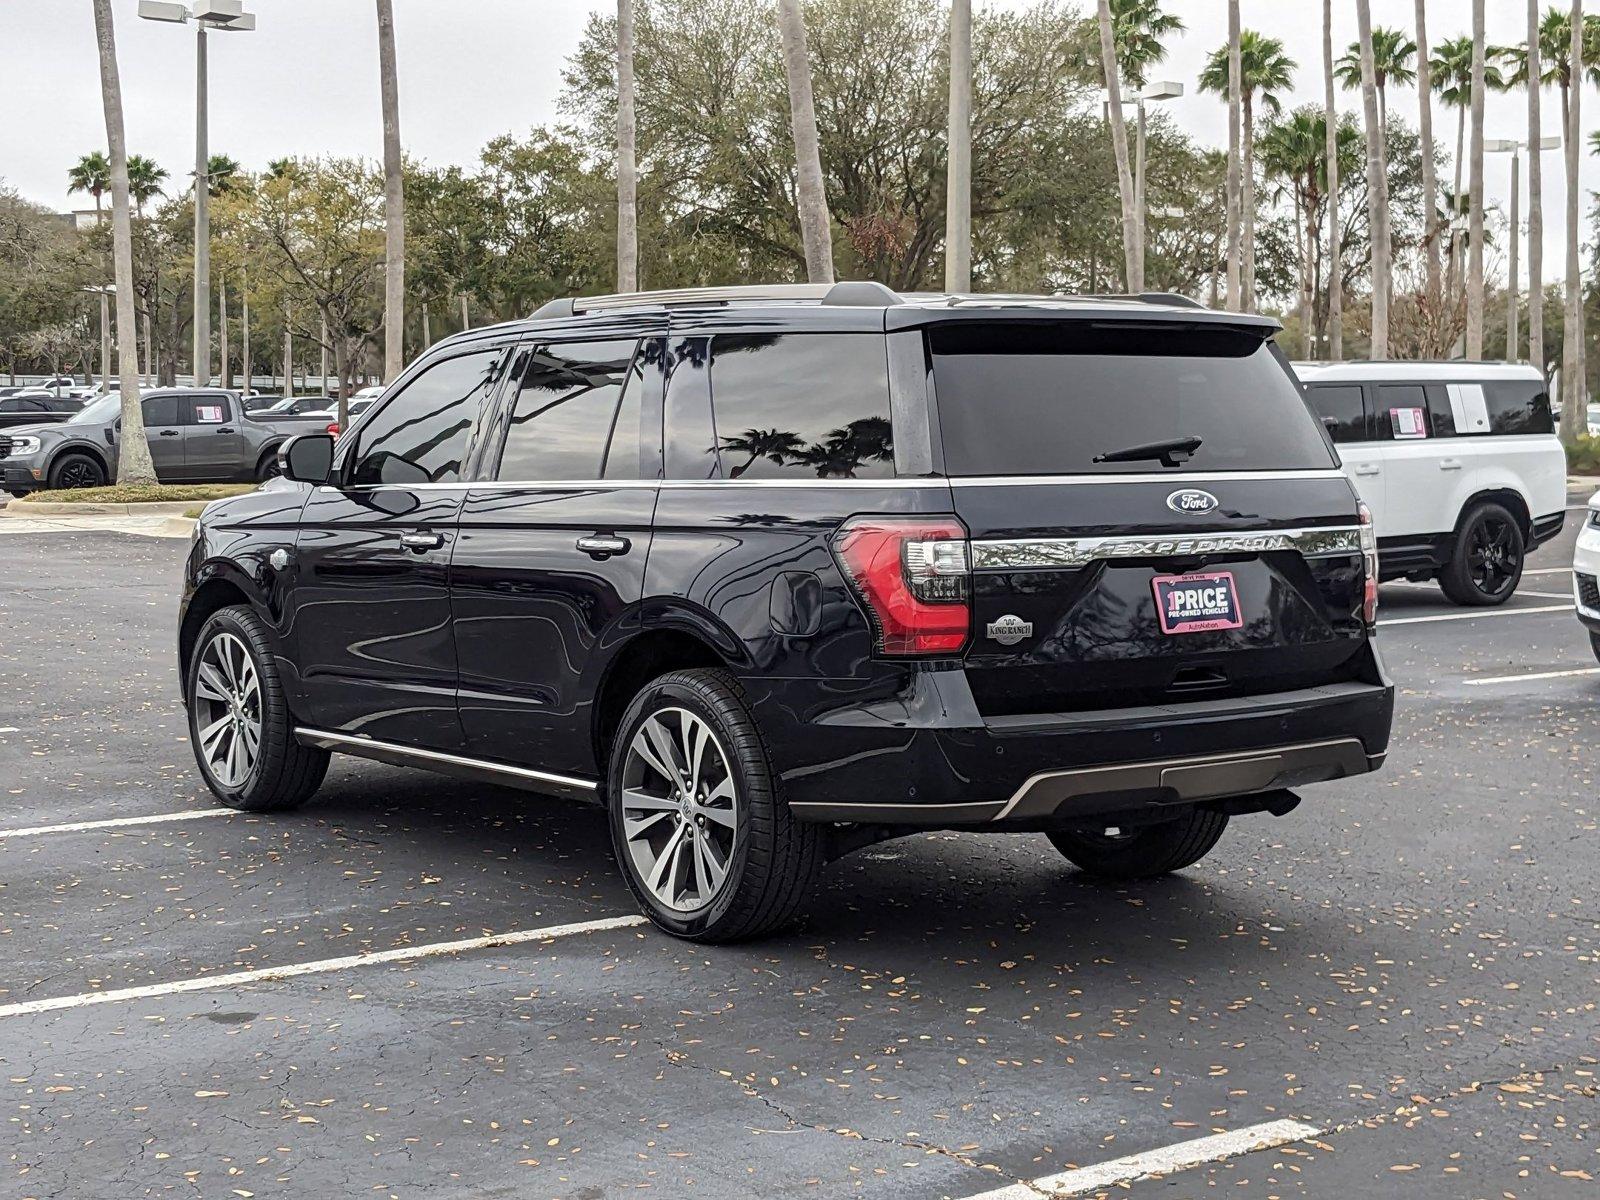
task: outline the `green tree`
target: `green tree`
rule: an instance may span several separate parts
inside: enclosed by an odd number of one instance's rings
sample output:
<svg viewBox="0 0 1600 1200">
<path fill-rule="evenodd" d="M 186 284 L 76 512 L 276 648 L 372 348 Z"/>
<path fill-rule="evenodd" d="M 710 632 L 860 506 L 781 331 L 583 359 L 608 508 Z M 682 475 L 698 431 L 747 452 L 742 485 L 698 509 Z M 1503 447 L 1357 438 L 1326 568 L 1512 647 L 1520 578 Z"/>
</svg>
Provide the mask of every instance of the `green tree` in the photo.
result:
<svg viewBox="0 0 1600 1200">
<path fill-rule="evenodd" d="M 1387 123 L 1387 86 L 1391 82 L 1407 87 L 1416 81 L 1415 60 L 1417 49 L 1415 41 L 1401 29 L 1376 27 L 1372 31 L 1372 54 L 1378 101 L 1380 122 Z M 1361 45 L 1359 41 L 1351 44 L 1336 64 L 1336 76 L 1345 90 L 1358 90 L 1362 86 Z M 1470 36 L 1468 41 L 1470 65 Z"/>
<path fill-rule="evenodd" d="M 110 163 L 105 155 L 97 151 L 81 157 L 68 173 L 68 193 L 84 193 L 92 196 L 95 204 L 97 228 L 103 218 L 102 196 L 111 189 Z"/>
</svg>

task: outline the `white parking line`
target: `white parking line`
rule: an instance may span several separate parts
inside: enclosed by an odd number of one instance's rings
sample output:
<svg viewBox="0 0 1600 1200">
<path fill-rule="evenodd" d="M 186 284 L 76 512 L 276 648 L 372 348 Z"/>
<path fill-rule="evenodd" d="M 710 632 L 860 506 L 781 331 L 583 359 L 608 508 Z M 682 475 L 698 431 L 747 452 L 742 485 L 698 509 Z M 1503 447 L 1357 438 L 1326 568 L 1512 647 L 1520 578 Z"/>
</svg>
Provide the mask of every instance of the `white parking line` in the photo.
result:
<svg viewBox="0 0 1600 1200">
<path fill-rule="evenodd" d="M 1468 679 L 1464 681 L 1468 686 L 1481 686 L 1507 683 L 1528 682 L 1570 677 L 1600 674 L 1600 667 L 1594 668 L 1573 669 L 1525 674 Z"/>
<path fill-rule="evenodd" d="M 238 815 L 238 810 L 222 807 L 215 807 L 133 817 L 117 818 L 51 825 L 8 829 L 0 829 L 0 840 L 49 834 L 79 832 L 103 829 L 181 821 L 220 816 Z"/>
<path fill-rule="evenodd" d="M 1039 1200 L 1041 1193 L 1054 1197 L 1074 1196 L 1140 1180 L 1165 1176 L 1191 1168 L 1324 1135 L 1325 1129 L 1294 1120 L 1278 1120 L 1222 1134 L 1208 1136 L 1074 1170 L 987 1192 L 968 1200 Z"/>
<path fill-rule="evenodd" d="M 1563 574 L 1572 574 L 1573 567 L 1561 567 L 1559 568 L 1550 568 L 1528 569 L 1523 571 L 1523 576 L 1538 575 Z"/>
<path fill-rule="evenodd" d="M 404 962 L 483 949 L 556 939 L 573 935 L 636 926 L 647 922 L 642 915 L 629 915 L 445 942 L 419 945 L 313 961 L 173 981 L 165 983 L 78 994 L 0 1005 L 0 1018 L 250 984 L 389 963 Z"/>
<path fill-rule="evenodd" d="M 1410 624 L 1466 620 L 1508 616 L 1541 614 L 1564 611 L 1573 612 L 1573 606 L 1570 602 L 1565 604 L 1513 609 L 1506 608 L 1435 615 L 1431 616 L 1390 619 L 1380 621 L 1380 628 Z"/>
</svg>

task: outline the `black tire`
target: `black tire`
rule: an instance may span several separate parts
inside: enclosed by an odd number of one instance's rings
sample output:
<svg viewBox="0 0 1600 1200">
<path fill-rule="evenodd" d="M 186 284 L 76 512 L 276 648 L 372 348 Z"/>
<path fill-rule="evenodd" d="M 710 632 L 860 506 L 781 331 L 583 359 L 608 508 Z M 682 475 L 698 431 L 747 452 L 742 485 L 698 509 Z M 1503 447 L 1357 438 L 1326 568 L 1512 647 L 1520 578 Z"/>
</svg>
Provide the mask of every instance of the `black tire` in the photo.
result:
<svg viewBox="0 0 1600 1200">
<path fill-rule="evenodd" d="M 1047 836 L 1058 851 L 1082 871 L 1099 877 L 1122 880 L 1152 878 L 1194 865 L 1213 849 L 1228 825 L 1228 816 L 1213 810 L 1192 807 L 1176 819 L 1139 829 L 1122 836 L 1108 837 L 1100 830 L 1054 831 Z"/>
<path fill-rule="evenodd" d="M 1600 633 L 1590 631 L 1588 635 L 1592 651 L 1598 661 L 1600 661 Z"/>
<path fill-rule="evenodd" d="M 262 456 L 258 464 L 255 476 L 256 482 L 263 483 L 281 475 L 277 447 Z"/>
<path fill-rule="evenodd" d="M 203 779 L 217 798 L 230 807 L 251 812 L 282 811 L 300 806 L 318 790 L 331 757 L 327 751 L 303 745 L 293 736 L 293 722 L 278 673 L 269 628 L 246 606 L 235 606 L 219 610 L 208 619 L 196 639 L 190 661 L 185 666 L 188 719 L 191 743 Z M 202 712 L 202 705 L 209 705 L 200 691 L 201 667 L 210 644 L 226 634 L 247 648 L 259 686 L 259 749 L 246 778 L 231 785 L 218 776 L 201 747 L 200 720 L 216 711 Z"/>
<path fill-rule="evenodd" d="M 669 673 L 651 682 L 635 697 L 624 714 L 610 752 L 606 796 L 614 852 L 620 869 L 643 910 L 657 926 L 676 936 L 698 942 L 726 942 L 763 936 L 788 924 L 799 915 L 824 866 L 824 832 L 821 826 L 797 821 L 783 799 L 764 742 L 736 681 L 724 671 L 697 669 Z M 735 833 L 724 880 L 709 902 L 692 912 L 675 911 L 657 899 L 635 865 L 624 828 L 624 776 L 630 760 L 629 748 L 649 718 L 677 709 L 686 711 L 707 723 L 728 766 Z"/>
<path fill-rule="evenodd" d="M 61 456 L 51 467 L 48 478 L 49 487 L 54 490 L 90 488 L 103 486 L 107 483 L 105 470 L 98 461 L 86 454 L 69 453 Z"/>
<path fill-rule="evenodd" d="M 1465 515 L 1454 538 L 1449 560 L 1439 573 L 1439 582 L 1446 597 L 1456 604 L 1464 606 L 1497 606 L 1510 599 L 1520 582 L 1525 560 L 1525 540 L 1521 524 L 1509 510 L 1497 503 L 1486 502 L 1475 506 Z"/>
</svg>

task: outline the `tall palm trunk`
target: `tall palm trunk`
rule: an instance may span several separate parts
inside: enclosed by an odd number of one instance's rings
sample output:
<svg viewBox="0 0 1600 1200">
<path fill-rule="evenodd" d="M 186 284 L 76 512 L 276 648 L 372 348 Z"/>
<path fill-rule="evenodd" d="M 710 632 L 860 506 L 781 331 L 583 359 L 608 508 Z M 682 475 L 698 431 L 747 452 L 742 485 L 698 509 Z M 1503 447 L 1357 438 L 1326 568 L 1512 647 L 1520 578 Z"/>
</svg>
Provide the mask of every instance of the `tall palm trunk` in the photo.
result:
<svg viewBox="0 0 1600 1200">
<path fill-rule="evenodd" d="M 1122 111 L 1120 81 L 1109 0 L 1098 0 L 1098 22 L 1102 66 L 1107 92 L 1107 109 L 1117 170 L 1125 264 L 1124 280 L 1126 290 L 1131 293 L 1143 292 L 1143 264 L 1139 243 L 1127 130 Z"/>
<path fill-rule="evenodd" d="M 790 102 L 792 135 L 795 145 L 797 172 L 797 206 L 808 278 L 811 283 L 833 283 L 834 275 L 830 221 L 820 160 L 820 150 L 804 20 L 799 0 L 777 0 L 778 16 Z"/>
<path fill-rule="evenodd" d="M 1567 89 L 1567 123 L 1565 133 L 1566 199 L 1566 289 L 1564 311 L 1561 429 L 1563 440 L 1570 443 L 1586 430 L 1586 386 L 1583 378 L 1582 335 L 1582 289 L 1580 255 L 1581 186 L 1579 176 L 1581 145 L 1582 46 L 1583 16 L 1581 0 L 1572 0 L 1569 54 L 1571 86 Z"/>
<path fill-rule="evenodd" d="M 1366 154 L 1370 237 L 1371 317 L 1371 359 L 1380 360 L 1389 358 L 1390 241 L 1384 135 L 1379 112 L 1369 0 L 1356 0 L 1360 49 L 1363 101 L 1367 138 Z"/>
<path fill-rule="evenodd" d="M 1469 228 L 1468 239 L 1466 357 L 1475 360 L 1482 358 L 1485 312 L 1483 234 L 1484 148 L 1485 34 L 1485 0 L 1472 0 L 1473 45 L 1471 71 L 1471 131 L 1468 172 L 1469 178 L 1468 197 Z"/>
<path fill-rule="evenodd" d="M 1325 149 L 1326 160 L 1329 269 L 1328 286 L 1329 357 L 1334 360 L 1342 359 L 1342 258 L 1339 234 L 1339 203 L 1338 124 L 1336 106 L 1334 43 L 1332 33 L 1332 0 L 1323 0 L 1323 44 L 1326 136 Z"/>
<path fill-rule="evenodd" d="M 93 0 L 103 104 L 111 169 L 113 204 L 113 264 L 116 289 L 115 298 L 118 330 L 127 332 L 118 338 L 118 349 L 122 424 L 118 453 L 118 483 L 145 484 L 157 482 L 144 427 L 140 392 L 136 338 L 131 334 L 134 324 L 134 282 L 130 194 L 124 122 L 111 0 Z"/>
<path fill-rule="evenodd" d="M 283 361 L 283 375 L 284 379 L 283 392 L 284 397 L 292 397 L 294 393 L 293 337 L 290 306 L 285 298 L 284 307 Z"/>
<path fill-rule="evenodd" d="M 404 368 L 405 288 L 405 215 L 402 156 L 399 121 L 398 87 L 392 0 L 376 0 L 377 15 L 383 135 L 385 212 L 386 224 L 384 295 L 384 382 L 393 382 Z"/>
<path fill-rule="evenodd" d="M 952 0 L 949 35 L 949 94 L 945 290 L 951 294 L 971 291 L 971 135 L 972 67 L 971 0 Z"/>
<path fill-rule="evenodd" d="M 1299 306 L 1302 335 L 1302 356 L 1307 359 L 1315 358 L 1316 340 L 1314 326 L 1314 252 L 1319 219 L 1315 182 L 1315 171 L 1312 167 L 1312 185 L 1307 191 L 1304 206 L 1304 227 L 1300 234 L 1301 246 L 1301 276 Z"/>
<path fill-rule="evenodd" d="M 1466 121 L 1468 106 L 1458 106 L 1458 130 L 1455 148 L 1453 194 L 1451 205 L 1452 221 L 1448 236 L 1449 255 L 1447 263 L 1447 290 L 1453 304 L 1460 281 L 1460 236 L 1455 219 L 1464 213 L 1463 171 L 1466 149 Z"/>
<path fill-rule="evenodd" d="M 229 340 L 229 324 L 225 270 L 219 270 L 217 274 L 218 281 L 219 341 L 219 377 L 223 388 L 232 388 L 232 370 Z"/>
<path fill-rule="evenodd" d="M 1241 168 L 1242 182 L 1241 206 L 1242 212 L 1242 289 L 1243 311 L 1254 313 L 1256 305 L 1254 134 L 1253 90 L 1243 90 L 1241 95 L 1243 151 Z"/>
<path fill-rule="evenodd" d="M 1541 141 L 1541 104 L 1540 87 L 1541 71 L 1539 37 L 1539 0 L 1528 0 L 1528 101 L 1529 183 L 1528 262 L 1529 295 L 1528 306 L 1529 332 L 1529 361 L 1542 372 L 1545 366 L 1544 341 L 1542 258 L 1543 227 Z"/>
<path fill-rule="evenodd" d="M 241 387 L 243 394 L 249 394 L 253 375 L 252 366 L 252 352 L 250 330 L 250 314 L 248 294 L 248 277 L 247 270 L 241 269 L 241 372 L 242 378 Z"/>
<path fill-rule="evenodd" d="M 1419 130 L 1422 173 L 1426 290 L 1430 306 L 1437 312 L 1441 297 L 1441 267 L 1437 215 L 1437 185 L 1435 165 L 1431 91 L 1432 83 L 1426 29 L 1426 0 L 1415 0 L 1417 75 L 1417 85 L 1419 100 Z"/>
<path fill-rule="evenodd" d="M 618 210 L 617 239 L 617 291 L 632 292 L 638 290 L 637 159 L 636 90 L 634 57 L 635 29 L 633 0 L 617 0 L 617 76 L 618 82 L 617 161 Z"/>
<path fill-rule="evenodd" d="M 1241 295 L 1241 145 L 1240 114 L 1242 75 L 1241 48 L 1241 26 L 1239 0 L 1228 0 L 1228 85 L 1229 131 L 1226 189 L 1227 235 L 1227 292 L 1226 307 L 1232 311 L 1240 311 L 1243 307 Z"/>
</svg>

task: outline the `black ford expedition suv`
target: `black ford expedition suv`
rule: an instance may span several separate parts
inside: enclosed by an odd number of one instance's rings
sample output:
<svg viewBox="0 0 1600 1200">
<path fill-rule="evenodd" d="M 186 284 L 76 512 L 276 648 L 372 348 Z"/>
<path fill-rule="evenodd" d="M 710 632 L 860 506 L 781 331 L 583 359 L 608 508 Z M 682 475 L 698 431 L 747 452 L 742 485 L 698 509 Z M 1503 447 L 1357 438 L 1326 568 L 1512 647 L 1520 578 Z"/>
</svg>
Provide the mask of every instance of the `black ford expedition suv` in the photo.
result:
<svg viewBox="0 0 1600 1200">
<path fill-rule="evenodd" d="M 907 297 L 861 283 L 825 288 L 714 289 L 553 302 L 525 321 L 469 332 L 434 347 L 342 438 L 306 433 L 282 450 L 283 479 L 206 509 L 188 561 L 178 645 L 192 737 L 205 781 L 225 803 L 249 810 L 288 809 L 315 792 L 334 751 L 603 803 L 618 863 L 645 912 L 669 932 L 709 941 L 757 935 L 794 916 L 829 858 L 917 828 L 1042 832 L 1080 869 L 1126 879 L 1176 870 L 1204 857 L 1234 815 L 1288 812 L 1299 786 L 1375 770 L 1387 751 L 1393 696 L 1374 649 L 1374 547 L 1364 513 L 1262 318 L 1207 311 L 1179 298 Z"/>
</svg>

